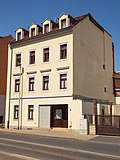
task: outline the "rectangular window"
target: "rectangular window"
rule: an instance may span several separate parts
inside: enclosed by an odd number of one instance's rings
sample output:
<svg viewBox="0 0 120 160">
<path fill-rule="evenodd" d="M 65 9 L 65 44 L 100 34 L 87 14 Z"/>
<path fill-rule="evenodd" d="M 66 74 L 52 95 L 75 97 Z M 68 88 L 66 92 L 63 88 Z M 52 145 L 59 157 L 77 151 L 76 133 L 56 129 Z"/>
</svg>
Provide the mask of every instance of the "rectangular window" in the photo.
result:
<svg viewBox="0 0 120 160">
<path fill-rule="evenodd" d="M 19 112 L 19 105 L 15 105 L 14 108 L 14 119 L 18 119 L 18 118 L 19 114 L 18 116 Z"/>
<path fill-rule="evenodd" d="M 21 32 L 18 32 L 17 35 L 17 40 L 20 40 L 21 38 Z"/>
<path fill-rule="evenodd" d="M 33 118 L 34 106 L 33 105 L 29 105 L 28 108 L 28 120 L 33 120 Z"/>
<path fill-rule="evenodd" d="M 31 37 L 35 36 L 35 28 L 32 28 L 31 31 Z"/>
<path fill-rule="evenodd" d="M 60 59 L 66 59 L 67 57 L 67 44 L 62 44 L 64 45 L 60 45 Z"/>
<path fill-rule="evenodd" d="M 30 77 L 32 78 L 29 78 L 29 91 L 34 91 L 34 82 L 35 78 L 34 77 Z"/>
<path fill-rule="evenodd" d="M 49 24 L 45 24 L 47 25 L 44 25 L 44 33 L 50 32 L 49 31 Z"/>
<path fill-rule="evenodd" d="M 16 54 L 16 67 L 17 67 L 21 65 L 21 54 Z"/>
<path fill-rule="evenodd" d="M 19 92 L 20 88 L 20 79 L 15 79 L 15 92 Z"/>
<path fill-rule="evenodd" d="M 65 28 L 66 26 L 66 19 L 62 19 L 64 20 L 61 20 L 61 28 Z"/>
<path fill-rule="evenodd" d="M 67 74 L 66 73 L 64 74 L 60 74 L 60 89 L 67 89 Z"/>
<path fill-rule="evenodd" d="M 43 90 L 49 90 L 49 76 L 43 76 Z"/>
<path fill-rule="evenodd" d="M 30 58 L 29 56 L 30 60 L 29 58 L 29 64 L 35 64 L 35 51 L 30 51 L 29 55 L 30 53 Z"/>
<path fill-rule="evenodd" d="M 43 48 L 43 62 L 49 62 L 49 48 L 45 48 L 44 50 Z"/>
</svg>

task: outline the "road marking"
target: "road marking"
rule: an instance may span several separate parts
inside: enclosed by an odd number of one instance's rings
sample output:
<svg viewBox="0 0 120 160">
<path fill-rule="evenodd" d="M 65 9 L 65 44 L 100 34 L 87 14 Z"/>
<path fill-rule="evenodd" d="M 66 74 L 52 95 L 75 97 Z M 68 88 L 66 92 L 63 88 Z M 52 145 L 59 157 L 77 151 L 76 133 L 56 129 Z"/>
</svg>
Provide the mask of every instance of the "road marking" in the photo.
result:
<svg viewBox="0 0 120 160">
<path fill-rule="evenodd" d="M 13 140 L 5 138 L 0 138 L 2 140 L 13 142 L 16 142 L 25 144 L 29 144 L 37 146 L 45 147 L 58 149 L 63 150 L 74 152 L 78 152 L 88 154 L 94 155 L 102 157 L 116 158 L 120 159 L 120 156 L 114 155 L 103 153 L 96 152 L 84 150 L 76 149 L 72 148 L 68 148 L 57 146 L 53 146 L 45 144 L 40 144 L 31 142 L 27 142 L 18 140 Z M 27 148 L 19 146 L 19 148 L 31 150 L 33 148 Z M 9 144 L 0 143 L 0 144 L 10 146 L 17 147 L 15 146 L 10 144 L 8 145 Z M 39 153 L 39 150 L 35 150 L 38 151 Z"/>
<path fill-rule="evenodd" d="M 30 157 L 17 154 L 5 152 L 6 151 L 0 151 L 1 154 L 6 155 L 12 157 L 19 158 L 25 160 L 41 160 L 39 159 L 38 159 Z"/>
</svg>

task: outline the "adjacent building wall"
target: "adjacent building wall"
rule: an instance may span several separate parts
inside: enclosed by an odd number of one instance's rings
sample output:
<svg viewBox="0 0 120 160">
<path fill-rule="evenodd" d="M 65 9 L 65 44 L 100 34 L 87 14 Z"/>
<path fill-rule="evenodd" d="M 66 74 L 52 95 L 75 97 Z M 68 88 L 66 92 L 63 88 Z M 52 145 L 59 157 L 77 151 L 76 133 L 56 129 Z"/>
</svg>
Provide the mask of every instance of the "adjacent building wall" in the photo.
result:
<svg viewBox="0 0 120 160">
<path fill-rule="evenodd" d="M 73 69 L 73 78 L 74 76 L 73 84 L 74 88 L 73 90 L 74 94 L 83 96 L 95 99 L 99 99 L 104 100 L 113 101 L 113 97 L 112 70 L 112 40 L 110 35 L 109 35 L 104 31 L 103 31 L 99 28 L 94 23 L 90 21 L 89 17 L 88 16 L 85 18 L 73 28 L 73 46 L 74 46 L 73 50 L 74 54 L 73 61 L 74 66 Z M 106 88 L 106 93 L 105 90 L 105 86 Z"/>
<path fill-rule="evenodd" d="M 13 39 L 14 38 L 10 35 L 4 37 L 0 37 L 0 115 L 3 115 L 4 117 L 5 111 L 5 102 L 6 94 L 7 78 L 7 70 L 8 54 L 8 45 L 9 41 Z"/>
</svg>

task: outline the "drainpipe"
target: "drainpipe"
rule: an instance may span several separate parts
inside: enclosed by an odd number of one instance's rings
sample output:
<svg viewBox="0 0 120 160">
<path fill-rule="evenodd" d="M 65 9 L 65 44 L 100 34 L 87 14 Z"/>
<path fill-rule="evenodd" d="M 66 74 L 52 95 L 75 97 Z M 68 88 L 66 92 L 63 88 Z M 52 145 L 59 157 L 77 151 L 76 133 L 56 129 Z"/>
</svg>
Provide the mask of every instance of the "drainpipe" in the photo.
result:
<svg viewBox="0 0 120 160">
<path fill-rule="evenodd" d="M 8 116 L 7 127 L 9 130 L 10 117 L 10 105 L 11 91 L 11 86 L 12 72 L 12 62 L 13 54 L 13 50 L 11 46 L 9 46 L 11 50 L 11 56 L 10 69 L 10 76 L 9 74 L 10 78 L 10 79 L 9 83 L 10 81 L 9 85 L 10 83 L 9 88 L 9 103 L 8 112 Z M 9 55 L 8 54 L 8 56 L 9 56 Z M 8 75 L 7 74 L 7 76 L 8 76 Z"/>
</svg>

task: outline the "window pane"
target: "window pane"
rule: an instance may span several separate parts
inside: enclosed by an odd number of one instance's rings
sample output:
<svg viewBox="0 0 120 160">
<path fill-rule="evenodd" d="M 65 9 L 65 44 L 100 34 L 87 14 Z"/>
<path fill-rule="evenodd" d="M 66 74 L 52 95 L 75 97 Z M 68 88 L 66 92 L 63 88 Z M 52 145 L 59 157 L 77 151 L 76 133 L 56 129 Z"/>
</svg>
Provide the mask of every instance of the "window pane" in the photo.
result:
<svg viewBox="0 0 120 160">
<path fill-rule="evenodd" d="M 19 106 L 17 105 L 15 105 L 14 108 L 14 119 L 18 119 L 19 110 Z"/>
<path fill-rule="evenodd" d="M 44 31 L 45 33 L 49 32 L 49 24 L 48 24 L 44 26 L 45 30 Z"/>
<path fill-rule="evenodd" d="M 30 64 L 35 64 L 35 51 L 30 51 Z"/>
<path fill-rule="evenodd" d="M 29 79 L 29 91 L 34 91 L 34 77 L 30 78 Z"/>
<path fill-rule="evenodd" d="M 64 20 L 61 20 L 61 28 L 65 28 L 66 26 L 66 19 L 62 19 Z"/>
<path fill-rule="evenodd" d="M 49 62 L 49 48 L 45 48 L 44 50 L 43 48 L 43 62 Z"/>
<path fill-rule="evenodd" d="M 67 89 L 67 74 L 60 74 L 60 89 Z"/>
<path fill-rule="evenodd" d="M 65 45 L 60 45 L 60 59 L 66 59 L 67 57 L 67 44 L 63 44 Z"/>
<path fill-rule="evenodd" d="M 49 90 L 49 76 L 43 76 L 43 90 Z"/>
<path fill-rule="evenodd" d="M 21 38 L 21 33 L 20 31 L 17 35 L 17 40 L 20 40 Z"/>
<path fill-rule="evenodd" d="M 15 82 L 15 92 L 19 92 L 20 86 L 20 79 L 16 79 Z"/>
<path fill-rule="evenodd" d="M 16 67 L 19 66 L 20 66 L 21 62 L 21 54 L 16 54 Z"/>
<path fill-rule="evenodd" d="M 33 120 L 33 118 L 34 106 L 33 105 L 29 105 L 28 108 L 28 119 Z"/>
<path fill-rule="evenodd" d="M 32 28 L 31 31 L 31 37 L 35 36 L 35 28 Z"/>
</svg>

